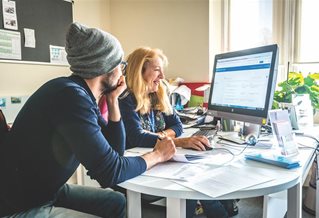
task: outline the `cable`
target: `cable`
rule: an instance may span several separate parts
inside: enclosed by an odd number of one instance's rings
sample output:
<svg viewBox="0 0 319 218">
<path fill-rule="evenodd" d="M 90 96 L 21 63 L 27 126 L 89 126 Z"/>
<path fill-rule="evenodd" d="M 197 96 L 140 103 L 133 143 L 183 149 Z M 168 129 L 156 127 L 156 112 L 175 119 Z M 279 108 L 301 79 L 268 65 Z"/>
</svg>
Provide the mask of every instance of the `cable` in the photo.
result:
<svg viewBox="0 0 319 218">
<path fill-rule="evenodd" d="M 219 149 L 224 149 L 228 151 L 230 153 L 235 156 L 238 156 L 244 152 L 249 145 L 247 143 L 244 147 L 228 143 L 222 142 L 221 141 L 223 140 L 221 140 L 217 141 L 218 144 L 223 145 L 224 145 L 232 147 L 237 148 L 237 150 L 240 150 L 240 147 L 241 148 L 243 147 L 243 150 L 242 148 L 241 151 L 240 152 L 236 154 L 229 150 L 230 149 L 225 148 L 221 148 Z"/>
<path fill-rule="evenodd" d="M 314 150 L 319 151 L 318 148 L 316 148 L 309 146 L 304 145 L 298 142 L 297 144 L 299 145 L 298 148 L 301 149 L 310 149 Z"/>
<path fill-rule="evenodd" d="M 298 136 L 310 138 L 316 141 L 317 143 L 318 144 L 319 144 L 319 140 L 315 137 L 314 136 L 302 133 L 295 133 L 296 136 Z"/>
<path fill-rule="evenodd" d="M 293 133 L 297 136 L 305 137 L 310 138 L 316 141 L 317 145 L 315 149 L 314 147 L 315 150 L 319 151 L 318 148 L 319 150 L 319 140 L 315 137 L 311 135 L 306 134 L 302 132 L 294 132 L 293 130 Z M 269 125 L 262 125 L 262 129 L 263 127 L 269 134 L 269 136 L 272 132 L 272 127 Z M 307 147 L 309 146 L 305 146 L 303 147 Z"/>
<path fill-rule="evenodd" d="M 296 136 L 304 137 L 309 138 L 315 140 L 317 144 L 315 148 L 312 149 L 315 149 L 318 153 L 319 151 L 319 140 L 315 137 L 314 136 L 302 133 L 295 133 Z M 306 146 L 309 147 L 311 146 Z M 300 144 L 299 142 L 298 144 Z"/>
</svg>

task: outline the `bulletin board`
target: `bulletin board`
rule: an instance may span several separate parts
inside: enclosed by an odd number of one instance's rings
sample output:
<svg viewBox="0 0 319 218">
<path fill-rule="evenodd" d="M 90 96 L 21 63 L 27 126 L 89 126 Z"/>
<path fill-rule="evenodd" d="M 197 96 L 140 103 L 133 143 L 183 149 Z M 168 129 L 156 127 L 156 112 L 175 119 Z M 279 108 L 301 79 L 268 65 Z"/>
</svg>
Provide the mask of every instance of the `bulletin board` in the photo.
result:
<svg viewBox="0 0 319 218">
<path fill-rule="evenodd" d="M 60 52 L 64 52 L 66 30 L 73 20 L 72 7 L 72 0 L 0 0 L 0 35 L 0 57 L 0 61 L 10 61 L 37 63 L 58 64 L 67 64 L 66 60 L 60 61 L 61 60 L 54 61 L 54 51 Z M 17 39 L 14 41 L 18 42 L 20 40 L 15 36 L 20 36 L 21 52 L 20 59 L 15 54 L 11 56 L 6 54 L 6 50 L 1 50 L 1 39 L 11 37 L 11 33 Z M 10 22 L 17 26 L 17 30 L 12 29 L 8 29 L 8 23 L 6 15 L 10 13 L 14 15 L 14 7 L 11 8 L 11 3 L 15 4 L 16 16 L 16 24 L 14 20 Z M 25 45 L 30 43 L 28 39 L 33 38 L 26 35 L 25 29 L 33 31 L 34 39 L 34 45 Z M 3 1 L 7 1 L 4 4 Z M 3 45 L 9 45 L 9 43 Z M 1 51 L 5 51 L 2 54 Z"/>
</svg>

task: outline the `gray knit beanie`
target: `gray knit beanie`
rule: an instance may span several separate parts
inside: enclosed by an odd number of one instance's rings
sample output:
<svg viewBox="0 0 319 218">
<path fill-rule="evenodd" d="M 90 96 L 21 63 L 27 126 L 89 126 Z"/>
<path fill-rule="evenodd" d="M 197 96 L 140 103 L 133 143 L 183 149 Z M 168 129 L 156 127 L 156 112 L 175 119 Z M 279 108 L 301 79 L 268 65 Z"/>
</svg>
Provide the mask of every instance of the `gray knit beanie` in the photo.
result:
<svg viewBox="0 0 319 218">
<path fill-rule="evenodd" d="M 93 78 L 103 74 L 111 72 L 114 68 L 118 66 L 122 60 L 123 56 L 123 50 L 119 41 L 112 35 L 99 29 L 93 28 L 89 28 L 80 24 L 76 22 L 71 24 L 67 32 L 66 37 L 66 45 L 67 59 L 70 65 L 70 68 L 73 73 L 73 75 L 77 75 L 85 79 Z"/>
</svg>

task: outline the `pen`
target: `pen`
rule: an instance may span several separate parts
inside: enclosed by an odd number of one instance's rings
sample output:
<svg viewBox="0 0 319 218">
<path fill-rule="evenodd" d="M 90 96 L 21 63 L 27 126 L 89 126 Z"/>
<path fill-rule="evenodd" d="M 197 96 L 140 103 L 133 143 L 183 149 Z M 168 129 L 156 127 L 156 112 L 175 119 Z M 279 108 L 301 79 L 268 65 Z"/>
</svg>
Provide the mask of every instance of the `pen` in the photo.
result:
<svg viewBox="0 0 319 218">
<path fill-rule="evenodd" d="M 139 154 L 141 153 L 137 151 L 133 151 L 127 150 L 126 152 L 130 153 Z"/>
</svg>

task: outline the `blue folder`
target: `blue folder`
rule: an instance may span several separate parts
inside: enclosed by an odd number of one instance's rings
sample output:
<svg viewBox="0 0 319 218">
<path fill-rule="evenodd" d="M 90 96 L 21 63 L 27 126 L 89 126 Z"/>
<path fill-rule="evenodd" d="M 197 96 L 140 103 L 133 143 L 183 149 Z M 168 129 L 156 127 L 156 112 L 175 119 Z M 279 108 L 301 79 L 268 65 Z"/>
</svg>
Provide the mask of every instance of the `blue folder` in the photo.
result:
<svg viewBox="0 0 319 218">
<path fill-rule="evenodd" d="M 248 154 L 244 156 L 246 159 L 251 160 L 257 161 L 265 163 L 270 164 L 284 168 L 289 169 L 295 168 L 300 166 L 299 161 L 292 160 L 287 158 L 287 157 L 282 156 L 278 156 L 274 155 L 268 156 L 260 154 Z"/>
</svg>

